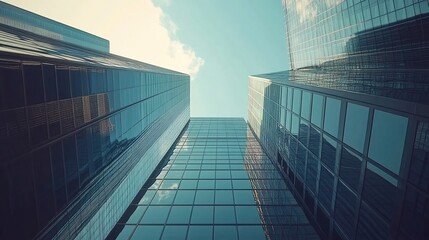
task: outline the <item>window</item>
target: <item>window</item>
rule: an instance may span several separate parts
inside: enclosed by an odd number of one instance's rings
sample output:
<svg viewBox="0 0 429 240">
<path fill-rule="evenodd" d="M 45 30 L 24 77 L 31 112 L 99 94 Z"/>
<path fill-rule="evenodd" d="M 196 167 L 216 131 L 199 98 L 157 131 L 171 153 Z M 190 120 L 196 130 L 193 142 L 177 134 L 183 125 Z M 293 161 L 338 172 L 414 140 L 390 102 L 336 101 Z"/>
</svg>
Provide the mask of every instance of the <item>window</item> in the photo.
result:
<svg viewBox="0 0 429 240">
<path fill-rule="evenodd" d="M 323 101 L 323 96 L 317 95 L 318 94 L 313 94 L 312 104 L 311 117 L 311 122 L 317 126 L 320 127 L 322 126 L 322 119 Z"/>
<path fill-rule="evenodd" d="M 311 93 L 304 91 L 303 90 L 302 99 L 302 103 L 301 116 L 306 119 L 309 120 L 310 120 L 311 104 Z"/>
<path fill-rule="evenodd" d="M 341 101 L 336 99 L 330 98 L 328 97 L 326 101 L 325 117 L 324 122 L 324 130 L 326 131 L 335 137 L 337 137 L 338 136 L 339 122 L 341 103 Z"/>
<path fill-rule="evenodd" d="M 347 109 L 346 118 L 344 130 L 344 142 L 355 149 L 362 153 L 363 151 L 365 140 L 367 125 L 369 109 L 366 107 L 358 105 L 351 103 L 347 103 Z"/>
<path fill-rule="evenodd" d="M 381 111 L 376 110 L 374 113 L 373 125 L 372 127 L 369 151 L 369 157 L 396 174 L 399 174 L 405 141 L 408 119 L 404 117 Z"/>
</svg>

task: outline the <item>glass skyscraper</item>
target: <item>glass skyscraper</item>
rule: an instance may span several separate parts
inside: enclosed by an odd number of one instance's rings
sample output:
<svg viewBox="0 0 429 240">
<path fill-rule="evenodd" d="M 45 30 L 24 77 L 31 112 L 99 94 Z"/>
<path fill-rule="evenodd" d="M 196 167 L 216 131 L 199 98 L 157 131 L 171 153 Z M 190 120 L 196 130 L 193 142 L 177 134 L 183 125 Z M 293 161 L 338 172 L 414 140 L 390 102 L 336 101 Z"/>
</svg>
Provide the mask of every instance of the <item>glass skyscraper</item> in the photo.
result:
<svg viewBox="0 0 429 240">
<path fill-rule="evenodd" d="M 428 236 L 429 216 L 429 81 L 429 6 L 427 1 L 382 0 L 374 1 L 301 1 L 285 0 L 284 4 L 291 70 L 282 72 L 250 76 L 249 81 L 249 123 L 270 158 L 276 160 L 298 201 L 320 235 L 324 239 L 424 239 Z"/>
<path fill-rule="evenodd" d="M 192 118 L 179 138 L 142 188 L 108 237 L 108 239 L 221 239 L 241 239 L 245 240 L 256 239 L 320 239 L 286 184 L 278 169 L 267 156 L 243 118 Z"/>
<path fill-rule="evenodd" d="M 109 41 L 4 3 L 0 2 L 0 196 L 0 239 L 42 239 L 105 238 L 124 211 L 171 146 L 189 120 L 190 82 L 188 75 L 154 66 L 108 53 Z"/>
</svg>

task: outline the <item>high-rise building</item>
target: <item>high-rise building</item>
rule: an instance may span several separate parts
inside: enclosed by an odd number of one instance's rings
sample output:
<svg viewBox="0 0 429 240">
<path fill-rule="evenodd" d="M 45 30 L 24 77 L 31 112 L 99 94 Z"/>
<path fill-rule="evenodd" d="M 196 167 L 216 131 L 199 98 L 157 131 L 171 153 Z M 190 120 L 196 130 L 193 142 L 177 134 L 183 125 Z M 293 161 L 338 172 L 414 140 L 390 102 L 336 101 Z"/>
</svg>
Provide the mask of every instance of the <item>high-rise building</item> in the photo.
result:
<svg viewBox="0 0 429 240">
<path fill-rule="evenodd" d="M 429 114 L 429 6 L 427 1 L 382 0 L 366 1 L 311 1 L 285 0 L 284 4 L 291 70 L 282 72 L 250 76 L 249 81 L 249 123 L 270 158 L 276 160 L 298 201 L 323 239 L 425 239 L 429 234 Z"/>
<path fill-rule="evenodd" d="M 190 84 L 188 75 L 118 56 L 109 53 L 109 41 L 4 3 L 0 3 L 0 239 L 69 239 L 87 237 L 101 239 L 107 235 L 178 136 L 189 119 Z"/>
<path fill-rule="evenodd" d="M 191 118 L 181 135 L 146 183 L 108 237 L 108 239 L 222 239 L 241 239 L 245 240 L 256 239 L 320 239 L 292 194 L 279 171 L 264 152 L 251 130 L 242 118 Z"/>
</svg>

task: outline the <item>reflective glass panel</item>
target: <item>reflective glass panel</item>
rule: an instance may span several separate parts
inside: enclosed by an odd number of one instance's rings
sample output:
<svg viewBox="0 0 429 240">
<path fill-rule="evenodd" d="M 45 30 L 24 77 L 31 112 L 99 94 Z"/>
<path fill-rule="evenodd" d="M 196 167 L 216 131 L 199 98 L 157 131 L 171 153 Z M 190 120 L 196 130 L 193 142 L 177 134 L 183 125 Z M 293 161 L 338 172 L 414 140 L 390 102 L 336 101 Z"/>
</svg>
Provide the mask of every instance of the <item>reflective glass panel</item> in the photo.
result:
<svg viewBox="0 0 429 240">
<path fill-rule="evenodd" d="M 405 140 L 408 122 L 408 118 L 381 111 L 375 110 L 374 114 L 369 151 L 369 157 L 398 175 L 399 173 Z"/>
<path fill-rule="evenodd" d="M 324 121 L 324 130 L 326 131 L 335 137 L 337 137 L 338 136 L 339 122 L 340 113 L 341 101 L 336 99 L 330 98 L 328 97 L 326 100 L 325 116 Z"/>
<path fill-rule="evenodd" d="M 344 131 L 344 142 L 355 149 L 362 153 L 363 151 L 365 140 L 367 126 L 369 109 L 363 106 L 351 103 L 347 103 L 347 110 Z"/>
</svg>

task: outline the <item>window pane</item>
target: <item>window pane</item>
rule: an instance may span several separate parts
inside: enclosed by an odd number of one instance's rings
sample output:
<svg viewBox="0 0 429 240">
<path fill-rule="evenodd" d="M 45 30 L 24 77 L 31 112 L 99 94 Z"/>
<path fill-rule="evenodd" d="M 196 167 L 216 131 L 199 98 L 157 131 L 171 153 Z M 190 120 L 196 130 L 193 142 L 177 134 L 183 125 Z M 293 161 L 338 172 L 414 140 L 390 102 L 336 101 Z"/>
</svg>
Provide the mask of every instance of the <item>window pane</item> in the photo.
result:
<svg viewBox="0 0 429 240">
<path fill-rule="evenodd" d="M 297 89 L 294 89 L 293 102 L 293 112 L 297 113 L 298 115 L 300 114 L 301 102 L 301 90 Z"/>
<path fill-rule="evenodd" d="M 358 188 L 362 162 L 361 158 L 349 150 L 343 147 L 341 155 L 340 168 L 340 178 L 356 191 Z"/>
<path fill-rule="evenodd" d="M 338 189 L 336 197 L 335 218 L 337 223 L 342 227 L 344 231 L 349 237 L 352 236 L 352 232 L 354 227 L 353 221 L 350 220 L 355 218 L 356 202 L 356 197 L 346 186 L 339 182 L 338 185 Z"/>
<path fill-rule="evenodd" d="M 301 116 L 306 119 L 309 120 L 310 120 L 311 104 L 311 93 L 304 91 L 303 90 L 302 99 L 302 103 Z"/>
<path fill-rule="evenodd" d="M 292 104 L 293 90 L 292 88 L 288 88 L 287 103 L 287 108 L 290 110 L 292 110 Z"/>
<path fill-rule="evenodd" d="M 324 134 L 323 136 L 322 143 L 322 149 L 321 160 L 332 170 L 333 170 L 335 166 L 336 154 L 337 144 L 335 140 L 328 136 L 329 135 Z"/>
<path fill-rule="evenodd" d="M 287 89 L 286 87 L 282 87 L 281 92 L 282 96 L 281 94 L 281 106 L 286 107 L 287 93 Z"/>
<path fill-rule="evenodd" d="M 152 239 L 159 239 L 161 235 L 163 228 L 163 226 L 140 226 L 142 225 L 138 226 L 137 227 L 131 239 L 132 240 L 144 239 L 145 238 L 150 235 Z"/>
<path fill-rule="evenodd" d="M 341 101 L 336 99 L 333 99 L 328 97 L 326 101 L 325 117 L 324 124 L 324 130 L 326 131 L 335 137 L 339 136 L 338 135 L 339 121 L 340 113 Z"/>
<path fill-rule="evenodd" d="M 189 222 L 192 206 L 173 206 L 171 209 L 168 219 L 167 223 L 170 224 L 188 224 Z"/>
<path fill-rule="evenodd" d="M 291 133 L 296 137 L 298 136 L 299 126 L 299 117 L 297 115 L 293 114 L 292 117 L 292 122 Z"/>
<path fill-rule="evenodd" d="M 215 226 L 214 229 L 214 239 L 217 240 L 222 240 L 226 239 L 230 240 L 234 240 L 238 239 L 237 234 L 236 226 Z"/>
<path fill-rule="evenodd" d="M 389 113 L 375 110 L 374 116 L 369 151 L 369 157 L 393 172 L 399 174 L 405 139 L 408 121 L 407 118 Z"/>
<path fill-rule="evenodd" d="M 334 181 L 334 177 L 326 168 L 322 166 L 321 169 L 321 173 L 319 185 L 319 189 L 318 193 L 319 197 L 318 196 L 319 201 L 326 209 L 330 210 L 331 208 L 332 197 Z"/>
<path fill-rule="evenodd" d="M 213 224 L 213 206 L 194 206 L 192 211 L 191 224 Z"/>
<path fill-rule="evenodd" d="M 189 227 L 187 239 L 190 240 L 196 240 L 207 239 L 211 239 L 212 237 L 212 226 L 193 226 L 193 225 Z"/>
<path fill-rule="evenodd" d="M 317 95 L 318 94 L 313 94 L 312 105 L 311 118 L 311 122 L 316 125 L 316 126 L 321 127 L 322 122 L 322 118 L 323 100 L 323 96 Z"/>
<path fill-rule="evenodd" d="M 189 227 L 185 226 L 166 226 L 163 232 L 161 240 L 169 240 L 173 239 L 177 240 L 186 239 L 187 228 Z"/>
<path fill-rule="evenodd" d="M 344 130 L 344 142 L 355 149 L 362 153 L 363 151 L 366 133 L 369 109 L 366 107 L 350 103 L 347 103 L 347 109 L 346 118 Z"/>
<path fill-rule="evenodd" d="M 236 207 L 237 223 L 240 224 L 261 224 L 261 220 L 259 216 L 258 211 L 256 206 L 238 206 Z"/>
<path fill-rule="evenodd" d="M 234 224 L 236 223 L 235 216 L 235 211 L 233 206 L 216 206 L 215 209 L 215 224 Z"/>
<path fill-rule="evenodd" d="M 141 221 L 142 224 L 164 224 L 167 218 L 170 208 L 170 206 L 149 206 L 144 215 Z"/>
<path fill-rule="evenodd" d="M 42 72 L 41 65 L 23 65 L 24 77 L 25 83 L 26 95 L 27 105 L 37 104 L 40 103 L 44 102 L 44 92 L 43 85 Z"/>
</svg>

